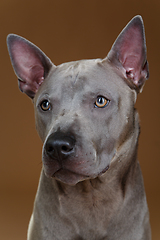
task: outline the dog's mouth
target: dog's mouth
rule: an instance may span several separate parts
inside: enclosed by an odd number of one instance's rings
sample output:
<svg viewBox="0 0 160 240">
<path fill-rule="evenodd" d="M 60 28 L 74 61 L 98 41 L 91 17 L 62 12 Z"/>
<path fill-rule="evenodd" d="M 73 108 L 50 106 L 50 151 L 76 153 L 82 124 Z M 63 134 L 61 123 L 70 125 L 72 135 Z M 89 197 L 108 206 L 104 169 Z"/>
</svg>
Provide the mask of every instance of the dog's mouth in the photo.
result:
<svg viewBox="0 0 160 240">
<path fill-rule="evenodd" d="M 80 182 L 89 178 L 89 176 L 84 175 L 76 173 L 72 171 L 67 169 L 61 168 L 52 175 L 52 178 L 54 178 L 59 181 L 60 181 L 69 185 L 75 185 L 79 182 Z"/>
<path fill-rule="evenodd" d="M 109 165 L 106 166 L 108 167 L 106 167 L 99 173 L 92 176 L 82 175 L 84 174 L 77 173 L 67 169 L 61 168 L 55 172 L 52 176 L 52 178 L 54 178 L 59 181 L 60 181 L 69 185 L 75 185 L 79 182 L 89 179 L 98 177 L 104 174 L 109 169 Z"/>
<path fill-rule="evenodd" d="M 104 168 L 98 175 L 99 176 L 103 175 L 109 168 L 109 165 L 106 165 L 108 166 Z"/>
</svg>

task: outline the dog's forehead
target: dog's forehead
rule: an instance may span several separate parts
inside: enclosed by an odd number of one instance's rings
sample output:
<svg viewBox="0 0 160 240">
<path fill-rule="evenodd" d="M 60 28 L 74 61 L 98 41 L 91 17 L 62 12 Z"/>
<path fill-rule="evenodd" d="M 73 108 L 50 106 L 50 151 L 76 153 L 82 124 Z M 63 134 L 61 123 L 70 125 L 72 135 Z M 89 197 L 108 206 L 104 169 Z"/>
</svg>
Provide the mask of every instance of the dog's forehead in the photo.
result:
<svg viewBox="0 0 160 240">
<path fill-rule="evenodd" d="M 125 91 L 128 87 L 124 82 L 116 73 L 110 65 L 109 63 L 104 65 L 102 59 L 94 59 L 92 60 L 84 60 L 66 63 L 61 64 L 51 71 L 49 75 L 45 81 L 42 85 L 40 91 L 42 94 L 48 94 L 55 97 L 58 96 L 64 96 L 68 95 L 72 98 L 77 92 L 79 96 L 81 96 L 89 93 L 98 94 L 98 93 L 102 94 L 106 92 L 112 95 L 117 94 L 118 96 L 121 90 Z"/>
<path fill-rule="evenodd" d="M 62 81 L 70 83 L 74 86 L 76 86 L 80 84 L 81 84 L 82 86 L 83 82 L 87 83 L 87 80 L 91 80 L 94 81 L 96 72 L 98 71 L 98 63 L 100 63 L 100 60 L 98 59 L 94 60 L 84 60 L 67 63 L 62 64 L 57 67 L 56 76 L 56 77 L 61 79 Z"/>
</svg>

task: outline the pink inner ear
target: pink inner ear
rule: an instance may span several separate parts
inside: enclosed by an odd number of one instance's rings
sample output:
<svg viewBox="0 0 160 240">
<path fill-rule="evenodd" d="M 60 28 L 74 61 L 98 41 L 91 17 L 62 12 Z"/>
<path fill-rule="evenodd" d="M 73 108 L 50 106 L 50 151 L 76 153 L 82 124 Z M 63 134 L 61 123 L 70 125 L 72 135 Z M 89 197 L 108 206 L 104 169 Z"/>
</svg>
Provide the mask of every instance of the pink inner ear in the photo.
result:
<svg viewBox="0 0 160 240">
<path fill-rule="evenodd" d="M 12 63 L 19 80 L 19 87 L 21 91 L 26 93 L 26 94 L 32 98 L 33 98 L 39 87 L 42 83 L 44 80 L 44 72 L 43 59 L 42 59 L 40 50 L 33 46 L 28 42 L 26 40 L 20 39 L 16 39 L 16 40 L 12 42 L 10 50 L 11 54 Z"/>
<path fill-rule="evenodd" d="M 26 94 L 32 98 L 33 98 L 35 94 L 38 90 L 38 89 L 43 82 L 44 81 L 44 77 L 41 76 L 44 74 L 44 70 L 43 69 L 38 67 L 39 66 L 36 66 L 30 69 L 30 78 L 26 79 L 26 82 L 22 81 L 19 78 L 19 87 L 21 91 L 26 93 Z"/>
<path fill-rule="evenodd" d="M 131 87 L 135 88 L 139 92 L 141 89 L 145 81 L 148 77 L 149 75 L 149 71 L 146 56 L 146 49 L 145 36 L 142 18 L 139 16 L 135 16 L 122 31 L 116 40 L 107 56 L 107 58 L 113 65 L 114 66 L 119 69 L 119 74 L 124 77 L 127 81 L 126 81 Z"/>
<path fill-rule="evenodd" d="M 38 56 L 33 48 L 22 41 L 15 41 L 11 47 L 12 54 L 14 63 L 14 67 L 19 78 L 23 81 L 36 80 L 38 84 L 39 80 L 44 76 L 44 68 L 40 60 L 40 56 Z"/>
<path fill-rule="evenodd" d="M 15 72 L 19 80 L 19 86 L 21 91 L 25 93 L 30 97 L 33 98 L 39 87 L 42 83 L 52 67 L 54 66 L 48 57 L 36 46 L 32 43 L 25 39 L 17 35 L 13 34 L 9 34 L 7 37 L 7 44 L 11 61 L 12 64 Z"/>
<path fill-rule="evenodd" d="M 122 35 L 122 40 L 119 52 L 119 60 L 122 64 L 126 71 L 126 73 L 132 73 L 133 76 L 134 74 L 134 78 L 136 81 L 139 77 L 140 71 L 143 63 L 144 55 L 144 50 L 143 43 L 144 41 L 142 33 L 138 28 L 139 27 L 135 26 L 131 28 L 133 29 L 129 29 L 129 31 L 126 31 L 124 38 Z"/>
</svg>

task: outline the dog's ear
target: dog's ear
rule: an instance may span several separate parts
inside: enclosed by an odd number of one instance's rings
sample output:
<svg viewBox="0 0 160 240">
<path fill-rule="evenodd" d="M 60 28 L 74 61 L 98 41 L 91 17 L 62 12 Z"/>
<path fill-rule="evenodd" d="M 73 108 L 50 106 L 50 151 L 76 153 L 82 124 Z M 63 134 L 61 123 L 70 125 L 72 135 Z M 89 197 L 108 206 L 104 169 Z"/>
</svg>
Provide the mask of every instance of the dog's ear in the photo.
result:
<svg viewBox="0 0 160 240">
<path fill-rule="evenodd" d="M 121 74 L 125 79 L 130 86 L 131 87 L 137 90 L 137 92 L 141 91 L 146 79 L 149 77 L 149 72 L 147 59 L 146 52 L 146 45 L 144 28 L 143 21 L 141 16 L 137 16 L 133 18 L 123 30 L 120 34 L 116 40 L 107 56 L 107 58 L 103 60 L 103 61 L 107 60 L 120 71 Z"/>
<path fill-rule="evenodd" d="M 34 98 L 35 94 L 49 72 L 49 71 L 53 65 L 54 66 L 48 57 L 37 47 L 33 44 L 27 40 L 21 37 L 14 34 L 9 34 L 7 37 L 7 44 L 9 53 L 11 60 L 12 65 L 17 76 L 19 81 L 19 87 L 21 91 L 27 94 L 30 98 Z"/>
</svg>

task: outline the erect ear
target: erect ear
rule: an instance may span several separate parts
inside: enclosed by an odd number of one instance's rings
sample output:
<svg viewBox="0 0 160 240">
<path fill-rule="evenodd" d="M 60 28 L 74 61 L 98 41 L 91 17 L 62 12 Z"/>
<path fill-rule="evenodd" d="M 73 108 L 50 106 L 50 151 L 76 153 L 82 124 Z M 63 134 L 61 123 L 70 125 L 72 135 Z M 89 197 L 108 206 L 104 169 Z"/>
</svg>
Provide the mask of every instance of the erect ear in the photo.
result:
<svg viewBox="0 0 160 240">
<path fill-rule="evenodd" d="M 120 34 L 116 40 L 107 56 L 108 57 L 102 61 L 108 60 L 117 70 L 117 67 L 122 77 L 124 77 L 129 86 L 135 89 L 136 89 L 137 92 L 141 91 L 146 79 L 148 78 L 149 74 L 148 64 L 146 54 L 146 45 L 144 28 L 143 21 L 141 16 L 137 16 L 133 18 L 123 30 Z"/>
<path fill-rule="evenodd" d="M 53 65 L 49 58 L 37 47 L 33 44 L 27 40 L 21 37 L 14 34 L 9 34 L 7 38 L 7 44 L 9 53 L 11 60 L 12 65 L 17 76 L 19 81 L 19 87 L 22 92 L 26 93 L 29 97 L 34 98 L 35 94 L 47 75 L 48 75 L 49 71 Z"/>
</svg>

